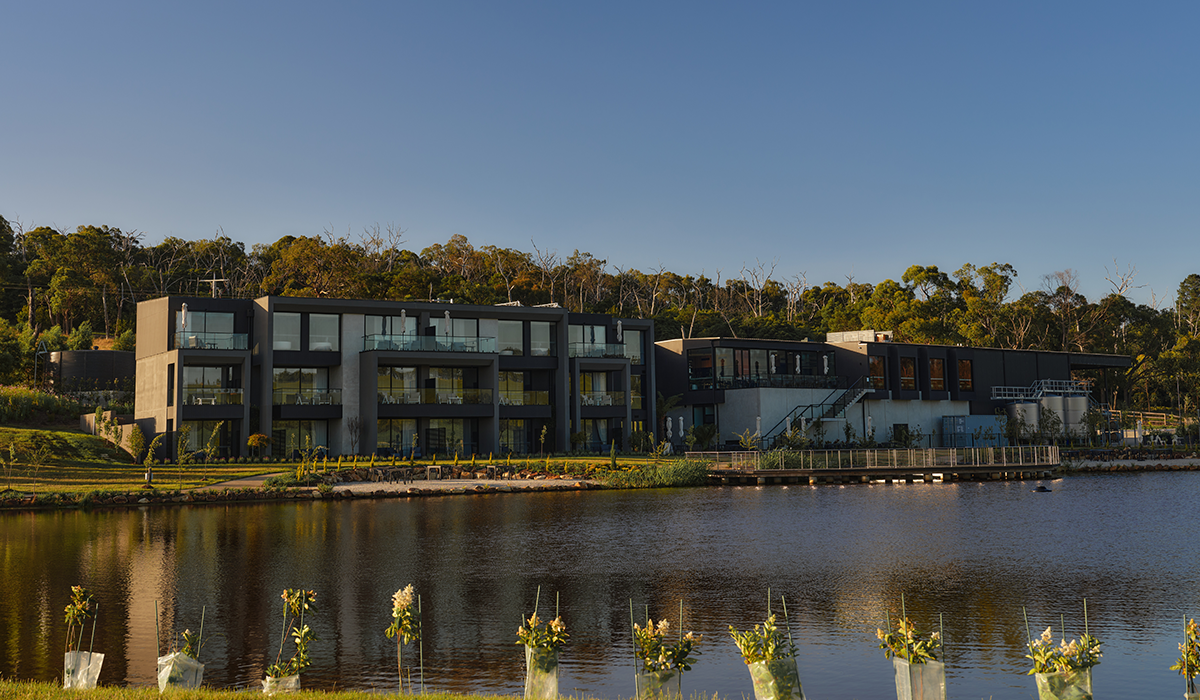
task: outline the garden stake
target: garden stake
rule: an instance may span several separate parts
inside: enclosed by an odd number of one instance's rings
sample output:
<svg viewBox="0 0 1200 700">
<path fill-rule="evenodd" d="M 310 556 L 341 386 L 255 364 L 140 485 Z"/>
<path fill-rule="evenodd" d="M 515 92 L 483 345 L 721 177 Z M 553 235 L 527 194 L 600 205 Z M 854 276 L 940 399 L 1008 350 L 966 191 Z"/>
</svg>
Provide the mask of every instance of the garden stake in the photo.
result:
<svg viewBox="0 0 1200 700">
<path fill-rule="evenodd" d="M 1083 600 L 1083 606 L 1085 629 L 1085 635 L 1089 635 L 1088 626 L 1087 601 L 1085 597 Z"/>
<path fill-rule="evenodd" d="M 91 656 L 94 646 L 94 639 L 96 626 L 98 615 L 99 604 L 97 601 L 96 605 L 96 609 L 95 613 L 93 617 L 93 627 L 90 644 L 89 645 L 89 669 L 92 662 L 91 660 Z"/>
<path fill-rule="evenodd" d="M 788 630 L 789 644 L 794 649 L 794 643 L 792 638 L 792 634 L 790 628 L 790 623 L 786 609 L 786 601 L 785 597 L 781 595 L 781 601 L 785 618 L 785 626 Z"/>
<path fill-rule="evenodd" d="M 903 591 L 901 595 L 902 611 L 902 625 L 907 619 L 904 594 Z M 905 643 L 906 659 L 911 660 L 911 651 L 908 642 L 908 636 L 906 633 L 905 638 Z"/>
<path fill-rule="evenodd" d="M 197 662 L 202 644 L 203 632 L 206 606 L 202 606 L 202 612 L 201 621 L 196 650 L 195 649 Z"/>
<path fill-rule="evenodd" d="M 421 694 L 425 693 L 423 669 L 423 620 L 420 593 L 417 597 L 418 611 L 418 622 L 419 642 L 420 668 L 419 670 L 421 686 Z M 410 673 L 410 681 L 411 679 L 411 671 Z"/>
<path fill-rule="evenodd" d="M 161 650 L 161 634 L 159 628 L 159 619 L 158 602 L 156 598 L 155 603 L 155 615 L 156 637 L 156 657 Z"/>
<path fill-rule="evenodd" d="M 631 632 L 631 641 L 633 644 L 634 655 L 635 675 L 637 671 L 637 652 L 636 635 L 634 631 L 634 615 L 632 599 L 630 598 L 629 602 L 630 608 Z"/>
<path fill-rule="evenodd" d="M 939 611 L 939 632 L 941 644 L 942 662 L 945 663 L 945 650 L 946 650 L 944 629 L 943 614 Z"/>
<path fill-rule="evenodd" d="M 1184 619 L 1185 634 L 1184 651 L 1182 655 L 1183 665 L 1183 675 L 1185 679 L 1185 694 L 1191 692 L 1193 683 L 1192 679 L 1188 675 L 1188 656 L 1186 646 L 1188 641 L 1187 636 L 1187 617 L 1185 614 Z"/>
<path fill-rule="evenodd" d="M 1022 611 L 1025 623 L 1027 634 L 1027 646 L 1032 654 L 1032 639 L 1028 621 L 1027 613 L 1025 608 L 1026 607 L 1022 606 Z"/>
</svg>

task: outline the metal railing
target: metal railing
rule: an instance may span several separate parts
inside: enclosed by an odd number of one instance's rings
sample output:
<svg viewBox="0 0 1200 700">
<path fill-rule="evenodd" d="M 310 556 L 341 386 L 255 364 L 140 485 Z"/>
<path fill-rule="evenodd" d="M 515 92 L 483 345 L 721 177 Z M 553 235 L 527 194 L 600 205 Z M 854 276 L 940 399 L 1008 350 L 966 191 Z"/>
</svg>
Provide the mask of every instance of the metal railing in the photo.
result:
<svg viewBox="0 0 1200 700">
<path fill-rule="evenodd" d="M 1059 380 L 1043 379 L 1028 387 L 996 386 L 992 387 L 992 400 L 1036 400 L 1046 396 L 1085 396 L 1089 394 L 1089 382 L 1082 380 Z"/>
<path fill-rule="evenodd" d="M 499 400 L 500 405 L 517 406 L 544 406 L 550 404 L 549 391 L 500 391 Z"/>
<path fill-rule="evenodd" d="M 492 404 L 492 390 L 488 389 L 393 389 L 377 391 L 378 403 L 386 405 L 398 404 L 403 405 L 469 405 Z"/>
<path fill-rule="evenodd" d="M 197 387 L 191 388 L 186 387 L 183 389 L 182 400 L 184 405 L 243 405 L 243 388 L 201 388 Z"/>
<path fill-rule="evenodd" d="M 444 335 L 424 336 L 368 335 L 364 337 L 364 351 L 389 350 L 416 352 L 452 352 L 475 353 L 496 353 L 496 339 L 492 337 L 460 336 L 448 336 Z"/>
<path fill-rule="evenodd" d="M 605 391 L 603 392 L 581 392 L 580 397 L 581 405 L 586 407 L 591 406 L 625 406 L 625 393 L 622 391 Z"/>
<path fill-rule="evenodd" d="M 581 343 L 570 343 L 568 347 L 569 357 L 602 358 L 620 359 L 626 357 L 625 344 Z"/>
<path fill-rule="evenodd" d="M 950 471 L 958 467 L 994 467 L 1001 472 L 1009 468 L 1038 466 L 1057 467 L 1060 463 L 1058 446 L 1038 445 L 1002 447 L 906 449 L 816 450 L 761 452 L 687 452 L 687 458 L 713 460 L 710 469 L 729 469 L 747 471 L 773 469 L 797 469 L 816 470 L 839 469 L 922 469 L 934 472 Z"/>
<path fill-rule="evenodd" d="M 342 405 L 342 389 L 292 389 L 274 390 L 273 395 L 273 405 Z"/>
<path fill-rule="evenodd" d="M 205 333 L 177 332 L 174 337 L 174 344 L 176 349 L 241 350 L 246 350 L 248 346 L 248 334 L 228 333 Z"/>
</svg>

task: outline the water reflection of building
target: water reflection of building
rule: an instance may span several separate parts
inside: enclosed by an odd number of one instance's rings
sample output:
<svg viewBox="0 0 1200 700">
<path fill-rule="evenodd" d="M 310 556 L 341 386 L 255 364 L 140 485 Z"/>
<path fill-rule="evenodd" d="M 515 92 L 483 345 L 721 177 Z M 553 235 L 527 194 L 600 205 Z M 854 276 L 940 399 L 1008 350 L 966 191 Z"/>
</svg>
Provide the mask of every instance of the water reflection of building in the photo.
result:
<svg viewBox="0 0 1200 700">
<path fill-rule="evenodd" d="M 498 454 L 561 451 L 577 446 L 600 450 L 629 448 L 631 436 L 654 425 L 653 321 L 574 313 L 555 306 L 524 307 L 517 304 L 486 306 L 436 302 L 367 301 L 279 297 L 240 299 L 165 297 L 138 304 L 136 420 L 147 434 L 173 436 L 188 427 L 190 450 L 204 449 L 215 430 L 221 455 L 247 455 L 246 438 L 259 432 L 272 438 L 269 450 L 278 456 L 311 446 L 336 454 Z"/>
<path fill-rule="evenodd" d="M 998 409 L 1034 430 L 1046 409 L 1053 410 L 1063 433 L 1081 433 L 1088 410 L 1101 408 L 1105 370 L 1129 368 L 1131 361 L 1127 356 L 895 343 L 890 332 L 863 331 L 828 334 L 827 342 L 719 338 L 675 339 L 655 343 L 660 392 L 681 395 L 683 404 L 669 416 L 683 426 L 713 426 L 717 444 L 737 443 L 738 435 L 757 433 L 768 445 L 793 429 L 818 442 L 845 441 L 847 436 L 873 437 L 877 442 L 914 443 L 924 446 L 970 446 L 1004 444 L 1004 424 L 996 418 Z M 1076 375 L 1083 370 L 1099 372 L 1100 385 L 1079 380 Z"/>
</svg>

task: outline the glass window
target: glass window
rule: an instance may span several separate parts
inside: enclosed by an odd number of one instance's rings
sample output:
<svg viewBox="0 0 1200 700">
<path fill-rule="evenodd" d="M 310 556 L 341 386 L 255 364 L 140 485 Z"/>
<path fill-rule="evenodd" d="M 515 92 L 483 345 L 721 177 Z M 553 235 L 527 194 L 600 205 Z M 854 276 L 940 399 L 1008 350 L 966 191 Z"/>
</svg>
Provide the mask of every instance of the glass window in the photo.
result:
<svg viewBox="0 0 1200 700">
<path fill-rule="evenodd" d="M 274 454 L 292 459 L 299 458 L 301 450 L 312 449 L 319 447 L 327 447 L 327 421 L 322 420 L 314 421 L 281 421 L 277 420 L 272 422 L 272 449 Z"/>
<path fill-rule="evenodd" d="M 283 368 L 275 367 L 273 371 L 273 405 L 311 405 L 326 404 L 335 405 L 340 403 L 340 392 L 330 392 L 328 384 L 328 368 Z"/>
<path fill-rule="evenodd" d="M 769 359 L 767 350 L 750 350 L 749 376 L 756 378 L 765 377 L 770 373 L 768 365 Z"/>
<path fill-rule="evenodd" d="M 284 350 L 288 351 L 301 349 L 300 338 L 300 313 L 274 312 L 273 341 L 273 350 Z"/>
<path fill-rule="evenodd" d="M 230 421 L 181 421 L 181 430 L 187 430 L 187 436 L 183 446 L 183 451 L 189 453 L 207 449 L 214 432 L 219 432 L 215 443 L 216 451 L 211 457 L 225 457 L 229 456 Z"/>
<path fill-rule="evenodd" d="M 869 356 L 869 369 L 870 383 L 872 388 L 878 390 L 886 390 L 885 359 L 883 356 Z"/>
<path fill-rule="evenodd" d="M 580 343 L 591 345 L 605 345 L 607 342 L 607 326 L 603 325 L 579 325 L 573 324 L 569 326 L 569 342 L 573 344 Z"/>
<path fill-rule="evenodd" d="M 910 357 L 902 357 L 900 360 L 900 374 L 901 390 L 912 391 L 916 389 L 915 367 L 916 365 L 915 359 Z"/>
<path fill-rule="evenodd" d="M 625 356 L 634 365 L 643 365 L 643 347 L 642 343 L 643 333 L 639 330 L 629 330 L 623 329 L 624 350 Z"/>
<path fill-rule="evenodd" d="M 930 378 L 930 388 L 934 391 L 945 391 L 945 367 L 944 360 L 940 358 L 931 358 L 929 362 Z"/>
<path fill-rule="evenodd" d="M 453 454 L 464 455 L 470 455 L 474 453 L 473 428 L 474 420 L 456 419 L 430 419 L 428 428 L 426 432 L 425 449 L 428 453 L 434 453 L 448 456 Z"/>
<path fill-rule="evenodd" d="M 217 312 L 189 311 L 185 320 L 182 311 L 176 313 L 176 332 L 202 333 L 232 333 L 234 329 L 234 314 L 227 312 Z"/>
<path fill-rule="evenodd" d="M 731 385 L 734 374 L 734 368 L 733 351 L 729 348 L 716 348 L 716 363 L 715 368 L 718 388 L 724 388 Z"/>
<path fill-rule="evenodd" d="M 335 314 L 318 314 L 314 313 L 309 315 L 309 339 L 308 350 L 313 351 L 339 351 L 339 316 Z"/>
<path fill-rule="evenodd" d="M 687 354 L 689 386 L 691 390 L 712 389 L 713 373 L 713 357 L 711 349 L 689 350 Z"/>
<path fill-rule="evenodd" d="M 500 454 L 512 453 L 525 454 L 530 452 L 526 425 L 527 421 L 522 419 L 501 419 L 499 423 L 500 431 Z"/>
<path fill-rule="evenodd" d="M 630 374 L 630 396 L 632 409 L 643 409 L 643 403 L 642 376 L 638 374 Z"/>
<path fill-rule="evenodd" d="M 499 320 L 498 325 L 498 351 L 500 355 L 524 356 L 523 322 L 519 321 Z"/>
<path fill-rule="evenodd" d="M 958 376 L 959 390 L 966 392 L 973 391 L 972 360 L 958 360 Z"/>
<path fill-rule="evenodd" d="M 555 339 L 554 322 L 539 322 L 535 321 L 530 323 L 530 331 L 531 339 L 530 346 L 531 356 L 550 356 L 554 355 Z"/>
<path fill-rule="evenodd" d="M 447 333 L 447 326 L 445 316 L 433 316 L 430 320 L 430 324 L 435 330 L 435 335 L 440 336 L 450 335 L 455 338 L 478 338 L 478 319 L 470 319 L 450 318 L 449 333 Z"/>
<path fill-rule="evenodd" d="M 377 449 L 386 455 L 390 450 L 390 454 L 404 456 L 418 456 L 419 452 L 414 453 L 416 445 L 414 440 L 417 430 L 417 419 L 405 418 L 377 419 Z"/>
</svg>

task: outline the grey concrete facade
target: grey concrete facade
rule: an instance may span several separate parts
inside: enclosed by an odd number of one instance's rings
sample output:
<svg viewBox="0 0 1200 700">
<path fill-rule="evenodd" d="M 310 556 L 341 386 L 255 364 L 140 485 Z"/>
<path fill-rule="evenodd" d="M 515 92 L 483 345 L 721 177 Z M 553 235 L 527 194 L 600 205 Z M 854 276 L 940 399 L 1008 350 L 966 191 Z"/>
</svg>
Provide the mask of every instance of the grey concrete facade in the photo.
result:
<svg viewBox="0 0 1200 700">
<path fill-rule="evenodd" d="M 271 296 L 252 300 L 170 296 L 138 304 L 136 419 L 148 435 L 169 434 L 168 445 L 183 424 L 211 431 L 220 420 L 222 448 L 227 455 L 246 455 L 246 439 L 257 432 L 273 438 L 272 452 L 302 448 L 298 437 L 282 445 L 280 435 L 294 435 L 333 454 L 365 454 L 384 448 L 381 430 L 390 430 L 392 450 L 425 454 L 463 449 L 480 455 L 539 450 L 541 428 L 545 425 L 547 451 L 569 449 L 572 435 L 591 427 L 627 450 L 634 427 L 654 424 L 653 321 L 571 313 L 558 307 L 484 306 L 446 302 L 351 300 Z M 576 323 L 607 329 L 607 338 L 616 338 L 619 328 L 640 333 L 638 349 L 618 343 L 570 343 L 568 329 Z M 319 386 L 283 391 L 275 383 L 292 374 L 317 377 Z M 390 371 L 403 371 L 412 385 L 403 391 L 380 387 L 379 382 Z M 581 375 L 590 373 L 587 379 L 605 386 L 605 401 L 580 396 Z M 520 328 L 519 349 L 497 347 L 502 325 L 510 335 Z M 403 328 L 398 333 L 372 333 L 369 324 L 398 323 Z M 535 327 L 540 334 L 550 329 L 549 341 L 533 342 Z M 451 334 L 451 328 L 469 328 L 469 338 Z M 447 375 L 459 383 L 452 389 L 443 388 Z M 635 377 L 645 396 L 632 395 Z M 328 335 L 329 323 L 336 323 L 335 335 Z"/>
</svg>

